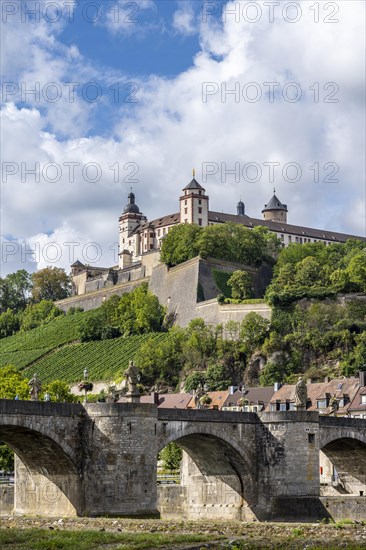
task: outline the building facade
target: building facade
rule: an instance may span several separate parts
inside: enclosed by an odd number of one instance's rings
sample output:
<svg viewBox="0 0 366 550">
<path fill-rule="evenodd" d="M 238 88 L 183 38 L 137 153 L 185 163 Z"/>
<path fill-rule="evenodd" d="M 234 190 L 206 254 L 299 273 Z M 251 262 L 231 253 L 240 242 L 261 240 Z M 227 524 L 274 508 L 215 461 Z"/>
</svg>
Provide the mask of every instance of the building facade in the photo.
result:
<svg viewBox="0 0 366 550">
<path fill-rule="evenodd" d="M 275 190 L 273 195 L 262 211 L 263 219 L 253 218 L 245 214 L 245 204 L 240 200 L 237 205 L 237 214 L 222 213 L 210 210 L 208 197 L 205 190 L 196 179 L 193 172 L 193 178 L 183 190 L 179 200 L 180 211 L 148 222 L 147 217 L 141 213 L 135 201 L 135 196 L 132 191 L 128 196 L 128 202 L 119 220 L 119 268 L 124 269 L 141 260 L 143 255 L 160 249 L 162 240 L 171 228 L 181 223 L 189 223 L 204 227 L 208 225 L 231 222 L 241 224 L 249 228 L 263 226 L 275 233 L 285 247 L 293 243 L 305 244 L 304 243 L 322 242 L 327 245 L 337 242 L 344 242 L 349 238 L 366 239 L 354 236 L 326 230 L 311 228 L 289 224 L 287 220 L 288 207 L 277 198 Z"/>
</svg>

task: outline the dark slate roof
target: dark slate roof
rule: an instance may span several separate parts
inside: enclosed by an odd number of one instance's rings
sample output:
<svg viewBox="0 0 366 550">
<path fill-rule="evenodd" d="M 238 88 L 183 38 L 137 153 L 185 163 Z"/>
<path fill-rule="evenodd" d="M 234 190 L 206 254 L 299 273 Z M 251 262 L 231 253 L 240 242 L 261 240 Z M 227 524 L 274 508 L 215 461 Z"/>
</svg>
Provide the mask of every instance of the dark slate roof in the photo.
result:
<svg viewBox="0 0 366 550">
<path fill-rule="evenodd" d="M 268 387 L 259 387 L 247 388 L 243 393 L 238 390 L 228 396 L 224 404 L 225 407 L 237 405 L 238 400 L 243 397 L 248 400 L 249 403 L 252 404 L 263 403 L 266 407 L 271 399 L 274 393 L 274 386 Z"/>
<path fill-rule="evenodd" d="M 281 222 L 276 222 L 252 218 L 246 215 L 244 216 L 239 216 L 232 214 L 228 214 L 210 211 L 209 214 L 209 221 L 216 223 L 224 223 L 229 222 L 236 223 L 240 223 L 250 228 L 258 226 L 263 226 L 278 233 L 297 235 L 301 237 L 339 242 L 344 242 L 348 239 L 353 238 L 366 242 L 366 238 L 364 237 L 340 233 L 328 230 L 304 227 Z"/>
<path fill-rule="evenodd" d="M 353 238 L 366 242 L 366 238 L 359 236 L 340 233 L 334 231 L 298 226 L 281 222 L 277 222 L 260 219 L 252 218 L 246 215 L 240 216 L 234 214 L 230 214 L 208 211 L 209 222 L 218 223 L 225 223 L 229 222 L 242 224 L 249 228 L 260 226 L 266 227 L 272 231 L 279 233 L 295 235 L 303 238 L 307 238 L 325 240 L 332 242 L 344 242 L 348 239 Z M 151 228 L 156 229 L 180 223 L 180 213 L 175 213 L 145 223 L 138 227 L 138 231 Z"/>
<path fill-rule="evenodd" d="M 180 213 L 177 213 L 169 215 L 147 222 L 141 226 L 141 230 L 147 229 L 151 227 L 155 228 L 153 229 L 158 229 L 158 228 L 180 223 Z"/>
<path fill-rule="evenodd" d="M 183 189 L 183 191 L 188 190 L 198 189 L 201 190 L 205 190 L 197 181 L 194 177 L 189 184 Z"/>
<path fill-rule="evenodd" d="M 278 197 L 274 194 L 272 198 L 270 200 L 265 206 L 262 212 L 266 211 L 279 210 L 283 210 L 287 211 L 287 206 L 286 204 L 282 204 Z"/>
<path fill-rule="evenodd" d="M 78 260 L 77 260 L 70 266 L 73 267 L 85 267 L 84 264 L 83 264 Z"/>
</svg>

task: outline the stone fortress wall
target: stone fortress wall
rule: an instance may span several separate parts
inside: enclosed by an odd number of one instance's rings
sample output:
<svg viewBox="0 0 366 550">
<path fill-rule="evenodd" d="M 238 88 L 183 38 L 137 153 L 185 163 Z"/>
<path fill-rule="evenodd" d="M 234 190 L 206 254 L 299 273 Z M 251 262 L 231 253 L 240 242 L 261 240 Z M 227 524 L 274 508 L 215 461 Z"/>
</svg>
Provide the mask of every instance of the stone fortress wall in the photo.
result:
<svg viewBox="0 0 366 550">
<path fill-rule="evenodd" d="M 175 318 L 175 322 L 182 327 L 187 326 L 192 319 L 200 317 L 208 324 L 214 324 L 225 323 L 230 320 L 241 321 L 252 310 L 270 320 L 271 314 L 271 308 L 264 303 L 250 304 L 219 304 L 216 298 L 221 292 L 216 283 L 212 273 L 213 269 L 228 273 L 241 269 L 250 272 L 253 277 L 254 292 L 256 297 L 263 295 L 264 290 L 270 279 L 271 271 L 270 266 L 264 266 L 259 270 L 253 267 L 209 258 L 205 259 L 197 257 L 171 268 L 159 262 L 159 252 L 144 255 L 141 263 L 122 270 L 116 271 L 116 284 L 104 284 L 104 275 L 86 282 L 85 287 L 88 291 L 57 302 L 57 306 L 66 311 L 72 307 L 79 307 L 85 310 L 89 310 L 99 307 L 103 302 L 114 294 L 121 295 L 132 290 L 143 283 L 148 282 L 150 291 L 158 297 L 159 301 Z M 80 273 L 79 278 L 86 275 Z M 203 297 L 204 301 L 198 301 Z"/>
</svg>

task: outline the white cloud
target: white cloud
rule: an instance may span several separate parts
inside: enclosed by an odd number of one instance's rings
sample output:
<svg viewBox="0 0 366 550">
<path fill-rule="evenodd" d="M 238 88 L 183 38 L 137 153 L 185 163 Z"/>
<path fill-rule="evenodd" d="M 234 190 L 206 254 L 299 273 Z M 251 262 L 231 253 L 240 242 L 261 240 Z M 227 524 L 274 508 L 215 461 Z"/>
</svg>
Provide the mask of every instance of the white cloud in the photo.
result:
<svg viewBox="0 0 366 550">
<path fill-rule="evenodd" d="M 142 20 L 142 15 L 144 11 L 150 10 L 155 11 L 157 6 L 153 0 L 133 0 L 133 2 L 127 2 L 124 0 L 118 0 L 107 10 L 103 23 L 112 34 L 123 34 L 127 35 L 136 34 L 140 35 L 150 29 L 151 30 L 156 28 L 156 24 L 150 21 Z"/>
<path fill-rule="evenodd" d="M 33 182 L 31 176 L 23 183 L 20 172 L 2 186 L 4 208 L 3 233 L 28 243 L 57 241 L 65 252 L 62 263 L 66 257 L 68 238 L 81 243 L 81 248 L 91 241 L 99 243 L 104 253 L 99 265 L 113 265 L 115 261 L 113 246 L 118 237 L 118 220 L 131 184 L 128 180 L 130 162 L 140 166 L 133 187 L 139 207 L 150 219 L 178 211 L 180 191 L 189 180 L 192 167 L 197 168 L 197 178 L 202 181 L 202 165 L 209 162 L 218 164 L 219 172 L 208 178 L 204 185 L 210 197 L 210 210 L 234 212 L 236 203 L 242 195 L 248 214 L 257 218 L 276 185 L 280 199 L 289 205 L 289 222 L 357 234 L 365 234 L 365 195 L 364 182 L 365 142 L 364 107 L 361 90 L 364 86 L 362 31 L 365 8 L 363 3 L 350 1 L 341 13 L 337 24 L 314 23 L 305 9 L 306 18 L 293 25 L 279 18 L 272 24 L 263 20 L 253 25 L 230 18 L 221 26 L 214 23 L 201 23 L 200 32 L 201 49 L 188 70 L 171 79 L 152 76 L 139 83 L 138 104 L 115 108 L 114 124 L 107 137 L 83 137 L 90 121 L 89 107 L 83 104 L 22 108 L 9 104 L 3 109 L 3 131 L 8 137 L 3 142 L 3 161 L 32 164 L 39 162 L 42 167 L 53 161 L 64 167 L 59 183 Z M 29 52 L 37 44 L 26 68 L 19 60 L 18 74 L 37 75 L 45 79 L 80 71 L 83 64 L 88 77 L 96 70 L 88 60 L 80 58 L 78 51 L 55 44 L 54 48 L 66 54 L 57 56 L 50 46 L 54 40 L 49 29 L 44 31 L 41 45 L 36 35 L 27 38 Z M 266 98 L 264 82 L 278 81 L 282 88 L 289 80 L 298 82 L 303 92 L 303 99 L 295 104 L 281 99 L 271 104 Z M 81 167 L 91 162 L 98 163 L 103 171 L 100 181 L 93 184 L 85 180 L 78 167 L 74 183 L 70 183 L 64 162 L 78 162 Z M 233 176 L 222 174 L 221 163 L 232 169 L 238 162 L 242 171 L 248 161 L 259 164 L 263 175 L 257 183 L 245 181 L 242 173 L 238 184 Z M 241 94 L 249 82 L 257 82 L 264 95 L 256 104 L 230 95 L 222 102 L 221 89 L 233 90 L 238 85 Z M 285 182 L 282 173 L 284 164 L 295 161 L 302 167 L 302 179 L 296 183 Z M 327 82 L 334 82 L 339 86 L 338 103 L 323 103 L 332 88 L 323 89 Z M 218 92 L 202 101 L 202 85 L 206 82 L 215 83 Z M 323 181 L 332 172 L 331 162 L 339 164 L 338 183 Z M 279 162 L 274 182 L 270 181 L 265 162 Z M 118 162 L 120 169 L 119 184 L 115 183 L 111 166 Z M 310 86 L 319 82 L 320 102 L 316 103 Z M 320 181 L 314 182 L 315 163 L 319 163 Z M 45 131 L 51 122 L 56 134 Z M 66 133 L 66 139 L 59 140 L 58 131 Z M 103 78 L 110 78 L 109 72 L 104 69 Z"/>
<path fill-rule="evenodd" d="M 189 36 L 194 34 L 198 31 L 195 20 L 195 15 L 193 7 L 189 2 L 185 1 L 181 6 L 173 15 L 173 27 L 177 33 L 185 36 Z"/>
</svg>

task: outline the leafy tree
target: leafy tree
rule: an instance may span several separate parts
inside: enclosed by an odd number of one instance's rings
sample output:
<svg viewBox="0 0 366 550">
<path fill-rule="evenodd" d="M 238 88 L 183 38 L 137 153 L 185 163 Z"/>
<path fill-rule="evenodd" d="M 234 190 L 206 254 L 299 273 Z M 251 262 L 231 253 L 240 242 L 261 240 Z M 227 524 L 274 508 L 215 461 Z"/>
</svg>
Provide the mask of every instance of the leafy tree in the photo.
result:
<svg viewBox="0 0 366 550">
<path fill-rule="evenodd" d="M 206 383 L 210 391 L 216 391 L 227 390 L 232 383 L 231 377 L 227 367 L 225 364 L 215 364 L 209 366 L 206 372 L 205 377 Z"/>
<path fill-rule="evenodd" d="M 32 292 L 32 297 L 35 302 L 39 302 L 43 300 L 57 301 L 68 297 L 71 292 L 71 280 L 70 278 L 63 269 L 55 267 L 47 267 L 37 272 L 33 273 L 31 277 L 33 285 Z"/>
<path fill-rule="evenodd" d="M 8 310 L 0 314 L 0 338 L 4 338 L 13 334 L 19 330 L 20 326 L 19 318 L 18 314 L 14 314 L 12 310 L 8 309 Z"/>
<path fill-rule="evenodd" d="M 79 337 L 81 342 L 94 341 L 101 340 L 102 336 L 104 320 L 100 307 L 99 309 L 94 310 L 92 314 L 82 318 L 80 322 L 78 327 Z"/>
<path fill-rule="evenodd" d="M 204 386 L 205 382 L 205 375 L 203 372 L 195 371 L 188 375 L 186 379 L 185 378 L 184 387 L 185 391 L 188 392 L 196 390 L 199 388 Z"/>
<path fill-rule="evenodd" d="M 5 312 L 8 308 L 14 312 L 22 311 L 26 306 L 29 300 L 29 294 L 32 286 L 30 274 L 25 270 L 19 270 L 16 272 L 8 275 L 4 278 L 0 278 L 0 312 Z"/>
<path fill-rule="evenodd" d="M 308 256 L 299 262 L 296 266 L 296 270 L 295 281 L 298 285 L 307 286 L 313 286 L 318 285 L 323 283 L 322 276 L 322 268 L 318 261 L 314 257 Z"/>
<path fill-rule="evenodd" d="M 251 311 L 248 315 L 246 315 L 241 324 L 240 336 L 242 340 L 245 347 L 246 352 L 250 354 L 264 342 L 264 340 L 268 334 L 270 325 L 269 321 L 261 316 Z"/>
<path fill-rule="evenodd" d="M 176 443 L 172 442 L 165 447 L 159 454 L 158 458 L 161 462 L 162 468 L 169 472 L 173 472 L 180 469 L 180 466 L 182 458 L 182 449 Z"/>
<path fill-rule="evenodd" d="M 11 473 L 14 472 L 14 453 L 11 448 L 6 445 L 7 444 L 1 444 L 0 442 L 0 470 L 2 470 L 7 473 Z"/>
<path fill-rule="evenodd" d="M 175 387 L 178 383 L 181 371 L 185 361 L 185 357 L 182 351 L 183 342 L 185 337 L 185 331 L 175 326 L 171 331 L 170 338 L 161 342 L 152 343 L 149 339 L 141 346 L 138 355 L 135 359 L 137 366 L 141 369 L 143 383 L 149 385 L 159 385 Z"/>
<path fill-rule="evenodd" d="M 347 268 L 347 272 L 352 283 L 355 283 L 360 291 L 366 291 L 366 251 L 357 254 L 352 257 Z"/>
<path fill-rule="evenodd" d="M 0 398 L 7 399 L 14 399 L 17 395 L 21 399 L 28 399 L 29 393 L 28 381 L 14 366 L 10 365 L 1 369 L 0 386 Z"/>
<path fill-rule="evenodd" d="M 147 333 L 161 330 L 164 318 L 165 310 L 159 303 L 158 298 L 148 290 L 147 284 L 143 284 L 128 294 L 123 294 L 119 301 L 115 316 L 115 323 L 120 332 L 125 335 Z"/>
<path fill-rule="evenodd" d="M 77 402 L 77 397 L 70 392 L 70 387 L 66 382 L 59 380 L 55 380 L 42 387 L 43 397 L 46 392 L 50 395 L 50 400 L 57 402 L 65 402 L 72 403 Z"/>
<path fill-rule="evenodd" d="M 192 224 L 180 224 L 169 230 L 169 231 L 162 241 L 161 254 L 161 261 L 170 266 L 174 266 L 197 256 L 199 252 L 198 249 L 198 237 L 203 228 Z"/>
<path fill-rule="evenodd" d="M 25 331 L 30 330 L 37 327 L 48 323 L 60 315 L 64 315 L 63 311 L 58 308 L 54 305 L 52 301 L 46 300 L 42 300 L 41 302 L 34 304 L 29 304 L 23 314 L 21 320 L 21 329 Z"/>
<path fill-rule="evenodd" d="M 232 297 L 235 299 L 244 300 L 252 297 L 253 293 L 252 288 L 252 277 L 248 272 L 239 270 L 238 271 L 234 271 L 227 283 L 232 289 Z"/>
<path fill-rule="evenodd" d="M 275 235 L 271 235 L 267 228 L 259 227 L 252 230 L 242 225 L 231 223 L 209 225 L 203 228 L 190 224 L 180 224 L 169 231 L 162 244 L 161 257 L 162 261 L 171 267 L 199 255 L 205 258 L 209 256 L 220 259 L 252 265 L 260 266 L 263 260 L 273 260 L 279 249 L 280 243 Z"/>
</svg>

